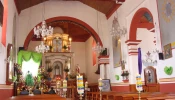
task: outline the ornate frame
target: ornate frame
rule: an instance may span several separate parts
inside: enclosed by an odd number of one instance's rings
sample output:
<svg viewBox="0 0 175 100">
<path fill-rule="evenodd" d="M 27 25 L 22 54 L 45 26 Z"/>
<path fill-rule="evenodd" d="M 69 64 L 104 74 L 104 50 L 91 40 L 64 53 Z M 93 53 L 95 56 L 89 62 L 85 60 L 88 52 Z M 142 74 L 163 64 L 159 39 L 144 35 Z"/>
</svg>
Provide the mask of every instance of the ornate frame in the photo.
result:
<svg viewBox="0 0 175 100">
<path fill-rule="evenodd" d="M 144 69 L 145 85 L 153 85 L 157 84 L 157 78 L 156 69 L 154 67 L 150 66 L 148 66 L 148 67 Z"/>
<path fill-rule="evenodd" d="M 10 63 L 8 61 L 6 64 L 6 85 L 11 85 L 12 83 L 12 79 L 9 78 L 10 74 L 9 75 L 10 67 Z M 13 53 L 13 49 L 11 48 L 13 48 L 12 44 L 8 44 L 7 49 L 7 58 L 6 56 L 7 59 L 12 58 L 13 58 L 13 54 L 11 58 L 10 55 L 11 49 Z M 12 76 L 13 76 L 13 64 L 14 66 L 13 62 L 13 60 L 11 66 L 12 64 L 11 69 L 12 67 Z"/>
</svg>

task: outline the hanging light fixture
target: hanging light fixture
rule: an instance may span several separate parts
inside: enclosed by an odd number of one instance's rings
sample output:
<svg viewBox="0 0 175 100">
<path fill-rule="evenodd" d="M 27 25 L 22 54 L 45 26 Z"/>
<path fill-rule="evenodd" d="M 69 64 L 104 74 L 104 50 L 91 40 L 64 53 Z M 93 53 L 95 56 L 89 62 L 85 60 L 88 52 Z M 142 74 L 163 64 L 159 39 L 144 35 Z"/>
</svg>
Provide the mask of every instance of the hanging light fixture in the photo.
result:
<svg viewBox="0 0 175 100">
<path fill-rule="evenodd" d="M 104 49 L 100 44 L 98 39 L 96 42 L 96 43 L 95 47 L 91 48 L 94 49 L 92 50 L 98 53 L 101 53 Z M 98 23 L 99 25 L 98 18 L 98 10 L 97 11 L 97 27 L 98 31 L 97 35 L 99 32 L 99 28 Z M 98 9 L 98 7 L 96 8 Z"/>
<path fill-rule="evenodd" d="M 45 46 L 43 40 L 39 46 L 36 46 L 35 51 L 39 53 L 44 53 L 49 51 L 50 49 L 50 47 L 46 45 Z"/>
<path fill-rule="evenodd" d="M 43 11 L 42 15 L 43 19 L 41 26 L 38 26 L 34 28 L 34 36 L 35 34 L 37 38 L 41 38 L 49 35 L 52 35 L 53 31 L 53 29 L 50 25 L 48 28 L 44 17 L 45 11 L 45 4 L 43 1 Z"/>
<path fill-rule="evenodd" d="M 115 16 L 112 24 L 112 30 L 111 35 L 118 38 L 119 40 L 120 37 L 125 35 L 127 31 L 127 29 L 123 27 L 122 29 L 119 24 L 117 16 L 116 18 Z"/>
</svg>

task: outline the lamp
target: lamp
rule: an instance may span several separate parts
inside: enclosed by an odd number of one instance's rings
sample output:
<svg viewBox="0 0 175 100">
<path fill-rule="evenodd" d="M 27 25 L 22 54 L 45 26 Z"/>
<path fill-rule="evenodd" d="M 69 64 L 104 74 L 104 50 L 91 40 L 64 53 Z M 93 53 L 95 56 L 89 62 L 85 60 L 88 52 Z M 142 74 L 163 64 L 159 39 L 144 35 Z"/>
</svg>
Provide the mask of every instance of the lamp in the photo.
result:
<svg viewBox="0 0 175 100">
<path fill-rule="evenodd" d="M 115 37 L 119 38 L 124 35 L 125 35 L 127 31 L 126 28 L 123 27 L 122 29 L 119 24 L 118 19 L 117 17 L 114 17 L 112 25 L 112 30 L 111 35 Z"/>
<path fill-rule="evenodd" d="M 39 53 L 49 52 L 48 51 L 50 50 L 49 46 L 45 45 L 44 44 L 43 40 L 39 46 L 36 46 L 35 51 Z"/>
<path fill-rule="evenodd" d="M 52 34 L 53 33 L 53 29 L 50 25 L 48 28 L 45 20 L 44 17 L 45 9 L 45 5 L 43 1 L 43 11 L 42 15 L 43 19 L 41 26 L 38 26 L 34 28 L 34 35 L 38 36 L 37 37 L 37 38 L 41 38 L 41 36 L 44 37 Z"/>
<path fill-rule="evenodd" d="M 99 39 L 96 43 L 95 47 L 91 48 L 94 49 L 92 50 L 98 53 L 100 53 L 105 49 L 100 45 L 99 41 Z M 98 9 L 97 12 L 97 26 L 98 32 L 97 35 L 99 32 L 98 19 Z M 97 6 L 97 8 L 98 8 L 98 7 Z"/>
</svg>

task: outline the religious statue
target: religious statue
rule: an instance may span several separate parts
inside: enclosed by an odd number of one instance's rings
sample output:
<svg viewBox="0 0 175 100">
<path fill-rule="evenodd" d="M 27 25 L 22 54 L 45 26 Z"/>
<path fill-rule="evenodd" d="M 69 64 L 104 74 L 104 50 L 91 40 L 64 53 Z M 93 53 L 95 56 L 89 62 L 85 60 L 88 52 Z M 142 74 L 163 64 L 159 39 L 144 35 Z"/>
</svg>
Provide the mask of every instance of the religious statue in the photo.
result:
<svg viewBox="0 0 175 100">
<path fill-rule="evenodd" d="M 28 71 L 26 76 L 25 81 L 27 86 L 33 86 L 34 85 L 34 81 L 31 73 L 29 72 L 31 71 Z"/>
<path fill-rule="evenodd" d="M 151 83 L 152 81 L 152 79 L 150 71 L 148 71 L 148 82 Z"/>
<path fill-rule="evenodd" d="M 80 71 L 80 68 L 78 63 L 76 66 L 76 71 L 79 75 Z"/>
</svg>

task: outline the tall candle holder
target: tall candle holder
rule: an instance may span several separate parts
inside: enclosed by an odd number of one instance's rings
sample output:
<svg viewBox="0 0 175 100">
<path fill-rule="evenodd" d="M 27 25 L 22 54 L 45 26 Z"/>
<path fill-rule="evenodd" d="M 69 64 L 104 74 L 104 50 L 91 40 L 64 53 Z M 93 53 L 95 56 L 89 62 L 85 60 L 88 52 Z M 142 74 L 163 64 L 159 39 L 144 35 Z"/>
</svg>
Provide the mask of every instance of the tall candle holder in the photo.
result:
<svg viewBox="0 0 175 100">
<path fill-rule="evenodd" d="M 63 97 L 65 97 L 66 99 L 67 94 L 66 96 L 67 88 L 67 80 L 64 80 L 63 83 Z"/>
<path fill-rule="evenodd" d="M 101 77 L 98 81 L 98 85 L 100 92 L 100 100 L 102 100 L 102 94 L 101 94 L 103 86 L 103 85 Z"/>
<path fill-rule="evenodd" d="M 88 82 L 86 80 L 85 85 L 85 100 L 87 100 L 87 96 L 88 86 Z"/>
<path fill-rule="evenodd" d="M 139 100 L 141 100 L 141 92 L 143 89 L 142 84 L 141 75 L 139 74 L 137 75 L 136 76 L 136 88 L 138 92 L 138 94 Z"/>
<path fill-rule="evenodd" d="M 79 99 L 80 97 L 80 100 L 84 99 L 82 97 L 84 96 L 82 95 L 84 92 L 84 87 L 83 80 L 83 76 L 80 76 L 80 73 L 77 77 L 77 89 L 79 95 L 80 95 Z"/>
<path fill-rule="evenodd" d="M 60 90 L 61 85 L 60 81 L 57 81 L 57 87 L 58 95 L 61 95 Z"/>
</svg>

